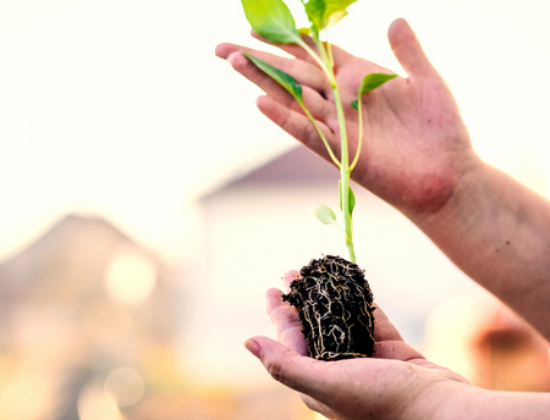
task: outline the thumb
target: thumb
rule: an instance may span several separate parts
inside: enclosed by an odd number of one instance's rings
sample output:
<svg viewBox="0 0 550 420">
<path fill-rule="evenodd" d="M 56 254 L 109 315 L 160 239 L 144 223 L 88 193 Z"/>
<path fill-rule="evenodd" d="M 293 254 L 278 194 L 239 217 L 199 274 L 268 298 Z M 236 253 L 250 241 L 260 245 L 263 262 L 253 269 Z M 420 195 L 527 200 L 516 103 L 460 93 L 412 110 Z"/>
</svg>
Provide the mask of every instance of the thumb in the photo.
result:
<svg viewBox="0 0 550 420">
<path fill-rule="evenodd" d="M 257 336 L 248 339 L 244 343 L 245 347 L 261 361 L 265 368 L 272 377 L 286 386 L 322 402 L 327 400 L 333 393 L 336 383 L 330 370 L 326 369 L 326 364 L 317 360 L 299 354 L 291 350 L 274 340 L 264 337 Z"/>
<path fill-rule="evenodd" d="M 390 45 L 397 59 L 405 71 L 410 76 L 424 76 L 437 75 L 437 72 L 429 61 L 412 29 L 406 20 L 401 18 L 394 21 L 390 26 L 388 33 L 388 37 Z"/>
</svg>

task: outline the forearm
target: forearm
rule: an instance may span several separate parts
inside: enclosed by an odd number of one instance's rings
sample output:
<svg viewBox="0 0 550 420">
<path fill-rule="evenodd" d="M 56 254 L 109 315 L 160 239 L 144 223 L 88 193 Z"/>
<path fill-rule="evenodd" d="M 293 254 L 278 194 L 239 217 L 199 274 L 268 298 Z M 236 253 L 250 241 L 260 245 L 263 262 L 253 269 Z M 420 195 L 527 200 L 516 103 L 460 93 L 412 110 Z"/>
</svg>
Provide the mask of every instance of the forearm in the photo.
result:
<svg viewBox="0 0 550 420">
<path fill-rule="evenodd" d="M 438 211 L 426 217 L 420 214 L 408 215 L 447 255 L 452 261 L 474 280 L 494 294 L 522 316 L 550 340 L 550 255 L 550 203 L 506 174 L 480 161 L 475 169 L 465 174 L 449 201 Z"/>
<path fill-rule="evenodd" d="M 437 420 L 531 420 L 547 418 L 550 411 L 550 394 L 546 393 L 513 392 L 497 391 L 490 391 L 470 386 L 457 386 L 452 394 L 448 394 L 445 398 L 435 400 L 432 404 L 439 403 L 429 411 L 429 417 L 424 417 Z"/>
</svg>

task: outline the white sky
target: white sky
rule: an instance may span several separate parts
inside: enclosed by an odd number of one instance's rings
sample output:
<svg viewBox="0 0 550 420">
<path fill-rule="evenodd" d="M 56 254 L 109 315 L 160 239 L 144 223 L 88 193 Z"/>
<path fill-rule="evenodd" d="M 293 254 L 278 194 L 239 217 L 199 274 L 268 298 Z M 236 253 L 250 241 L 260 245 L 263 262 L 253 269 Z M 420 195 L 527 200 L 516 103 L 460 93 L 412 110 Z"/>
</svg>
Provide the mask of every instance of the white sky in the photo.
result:
<svg viewBox="0 0 550 420">
<path fill-rule="evenodd" d="M 163 0 L 1 0 L 0 5 L 0 198 L 0 258 L 13 252 L 68 211 L 99 212 L 148 245 L 168 255 L 181 254 L 191 234 L 189 204 L 197 192 L 254 159 L 292 144 L 289 138 L 259 114 L 253 103 L 259 91 L 232 72 L 228 64 L 214 57 L 214 46 L 223 41 L 260 45 L 250 38 L 239 0 L 183 1 Z M 386 40 L 386 30 L 393 19 L 402 16 L 411 21 L 429 56 L 454 91 L 476 146 L 482 156 L 542 192 L 550 176 L 550 130 L 548 126 L 550 87 L 550 2 L 543 0 L 502 1 L 490 0 L 428 0 L 379 2 L 360 0 L 350 8 L 350 15 L 330 33 L 333 43 L 399 71 Z"/>
</svg>

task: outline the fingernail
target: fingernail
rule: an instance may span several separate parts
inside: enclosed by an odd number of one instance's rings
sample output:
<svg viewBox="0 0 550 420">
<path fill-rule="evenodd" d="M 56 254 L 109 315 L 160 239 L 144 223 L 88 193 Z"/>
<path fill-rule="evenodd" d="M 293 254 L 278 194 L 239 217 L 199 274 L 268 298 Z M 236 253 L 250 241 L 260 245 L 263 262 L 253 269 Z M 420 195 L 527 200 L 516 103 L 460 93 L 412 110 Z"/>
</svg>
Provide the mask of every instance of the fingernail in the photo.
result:
<svg viewBox="0 0 550 420">
<path fill-rule="evenodd" d="M 233 64 L 234 60 L 239 58 L 241 55 L 240 51 L 234 51 L 227 57 L 227 61 Z"/>
<path fill-rule="evenodd" d="M 260 357 L 261 352 L 261 348 L 258 342 L 252 338 L 249 338 L 243 342 L 244 345 L 247 350 L 259 359 Z"/>
</svg>

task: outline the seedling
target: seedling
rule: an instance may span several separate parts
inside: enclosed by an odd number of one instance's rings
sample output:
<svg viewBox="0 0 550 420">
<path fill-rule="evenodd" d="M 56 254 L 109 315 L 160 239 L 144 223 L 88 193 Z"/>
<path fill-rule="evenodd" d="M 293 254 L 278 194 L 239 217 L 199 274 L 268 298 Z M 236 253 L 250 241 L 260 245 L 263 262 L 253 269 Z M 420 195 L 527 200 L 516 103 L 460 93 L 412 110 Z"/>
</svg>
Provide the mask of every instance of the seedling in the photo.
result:
<svg viewBox="0 0 550 420">
<path fill-rule="evenodd" d="M 282 0 L 242 0 L 245 14 L 254 31 L 267 40 L 279 44 L 298 44 L 313 58 L 327 77 L 333 92 L 340 130 L 341 156 L 338 160 L 317 123 L 303 102 L 302 88 L 292 76 L 249 54 L 244 53 L 256 66 L 275 80 L 292 95 L 312 122 L 324 144 L 332 160 L 340 170 L 340 206 L 343 217 L 343 226 L 337 221 L 335 213 L 327 206 L 322 204 L 311 207 L 310 211 L 324 224 L 334 224 L 342 230 L 351 261 L 356 263 L 356 256 L 353 241 L 353 230 L 352 215 L 356 200 L 350 185 L 350 174 L 356 166 L 361 152 L 363 128 L 361 97 L 397 76 L 395 74 L 373 73 L 366 75 L 363 79 L 358 92 L 358 99 L 349 105 L 358 110 L 359 126 L 357 149 L 351 164 L 348 149 L 348 140 L 343 107 L 334 71 L 334 63 L 331 44 L 327 41 L 321 42 L 321 33 L 328 40 L 328 28 L 341 20 L 347 13 L 347 7 L 357 0 L 301 0 L 311 25 L 309 28 L 297 29 L 293 15 Z M 302 38 L 301 34 L 309 34 L 317 47 L 317 52 L 310 48 Z"/>
<path fill-rule="evenodd" d="M 350 174 L 357 165 L 361 151 L 363 130 L 362 113 L 362 97 L 397 76 L 392 74 L 374 73 L 365 75 L 359 88 L 357 100 L 349 104 L 358 111 L 359 127 L 357 146 L 354 158 L 350 159 L 344 112 L 335 74 L 332 48 L 328 40 L 328 28 L 338 22 L 347 15 L 347 7 L 357 0 L 301 0 L 310 23 L 309 27 L 297 30 L 294 18 L 283 0 L 242 0 L 245 14 L 254 31 L 268 41 L 279 44 L 298 44 L 309 54 L 327 77 L 332 90 L 339 123 L 340 139 L 340 158 L 338 159 L 311 113 L 304 104 L 302 88 L 292 76 L 249 54 L 242 53 L 261 70 L 274 79 L 293 96 L 314 126 L 325 146 L 331 159 L 340 171 L 339 193 L 343 224 L 339 223 L 333 210 L 321 203 L 309 209 L 323 224 L 333 224 L 339 227 L 343 232 L 351 263 L 337 257 L 328 256 L 312 262 L 302 269 L 302 277 L 291 284 L 291 294 L 282 297 L 298 308 L 311 356 L 325 360 L 372 355 L 373 349 L 372 294 L 361 270 L 357 267 L 353 238 L 353 225 L 352 216 L 355 205 L 355 197 L 350 185 Z M 368 330 L 369 344 L 360 349 L 356 348 L 361 336 L 353 331 L 361 324 Z M 302 35 L 310 36 L 316 47 L 316 52 L 302 39 Z M 364 291 L 356 293 L 358 301 L 352 296 L 356 288 L 350 285 L 357 284 Z M 361 309 L 357 313 L 357 304 Z M 347 296 L 348 303 L 344 302 Z"/>
</svg>

